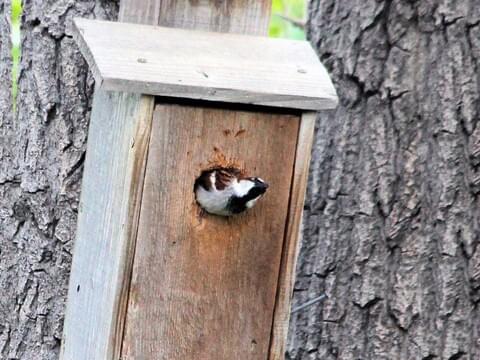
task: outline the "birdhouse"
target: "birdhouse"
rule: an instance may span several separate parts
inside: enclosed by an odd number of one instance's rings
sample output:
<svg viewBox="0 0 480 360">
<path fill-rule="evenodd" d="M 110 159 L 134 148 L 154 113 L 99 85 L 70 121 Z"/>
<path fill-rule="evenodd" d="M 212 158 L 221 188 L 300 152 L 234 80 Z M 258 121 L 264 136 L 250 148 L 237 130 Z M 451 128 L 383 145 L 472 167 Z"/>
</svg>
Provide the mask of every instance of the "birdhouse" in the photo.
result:
<svg viewBox="0 0 480 360">
<path fill-rule="evenodd" d="M 307 42 L 80 19 L 76 19 L 74 36 L 96 80 L 69 291 L 62 352 L 63 360 L 149 359 L 190 360 L 283 359 L 302 212 L 316 112 L 336 107 L 337 98 L 328 74 Z M 194 188 L 202 175 L 212 182 L 205 191 L 216 191 L 230 204 L 229 196 L 245 196 L 256 180 L 267 183 L 269 188 L 241 210 L 218 215 L 202 208 Z M 219 192 L 230 185 L 244 181 L 246 192 Z M 227 173 L 233 176 L 220 187 L 213 177 Z"/>
</svg>

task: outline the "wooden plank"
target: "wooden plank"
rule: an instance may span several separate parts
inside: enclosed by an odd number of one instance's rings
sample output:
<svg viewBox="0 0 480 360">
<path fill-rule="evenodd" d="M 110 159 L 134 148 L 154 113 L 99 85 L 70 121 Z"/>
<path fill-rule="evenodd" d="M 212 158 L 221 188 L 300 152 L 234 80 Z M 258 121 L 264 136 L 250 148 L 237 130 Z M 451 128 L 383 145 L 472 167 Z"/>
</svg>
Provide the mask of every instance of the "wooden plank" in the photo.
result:
<svg viewBox="0 0 480 360">
<path fill-rule="evenodd" d="M 153 111 L 153 102 L 143 96 L 121 93 L 110 93 L 97 89 L 95 94 L 89 132 L 89 137 L 80 205 L 77 235 L 75 243 L 61 356 L 62 360 L 95 359 L 113 359 L 121 344 L 119 334 L 123 328 L 121 313 L 125 312 L 128 287 L 125 283 L 129 269 L 136 237 L 145 165 Z"/>
<path fill-rule="evenodd" d="M 76 29 L 74 36 L 91 67 L 97 83 L 104 89 L 165 96 L 290 108 L 318 110 L 332 108 L 337 105 L 337 98 L 330 77 L 308 42 L 232 34 L 215 33 L 82 19 L 75 19 Z"/>
<path fill-rule="evenodd" d="M 284 360 L 285 356 L 285 344 L 287 339 L 291 305 L 291 299 L 293 291 L 295 279 L 296 262 L 298 258 L 298 254 L 301 236 L 300 232 L 302 220 L 303 209 L 308 178 L 310 160 L 313 141 L 316 113 L 305 113 L 302 117 L 299 131 L 292 185 L 290 195 L 290 201 L 288 215 L 288 223 L 286 229 L 286 233 L 278 286 L 271 340 L 269 360 Z"/>
<path fill-rule="evenodd" d="M 128 308 L 122 359 L 194 359 L 198 360 L 251 359 L 268 359 L 271 332 L 293 171 L 294 159 L 300 120 L 298 116 L 160 104 L 155 111 L 152 132 Z M 194 198 L 193 188 L 196 177 L 208 166 L 235 162 L 250 174 L 263 177 L 270 185 L 268 193 L 253 209 L 237 217 L 225 218 L 209 215 L 201 216 Z"/>
<path fill-rule="evenodd" d="M 271 1 L 234 0 L 222 1 L 210 1 L 206 0 L 192 1 L 164 0 L 133 0 L 121 2 L 120 15 L 125 22 L 138 23 L 138 18 L 142 19 L 141 23 L 161 26 L 209 31 L 215 31 L 227 33 L 236 33 L 260 35 L 265 35 L 270 19 Z"/>
</svg>

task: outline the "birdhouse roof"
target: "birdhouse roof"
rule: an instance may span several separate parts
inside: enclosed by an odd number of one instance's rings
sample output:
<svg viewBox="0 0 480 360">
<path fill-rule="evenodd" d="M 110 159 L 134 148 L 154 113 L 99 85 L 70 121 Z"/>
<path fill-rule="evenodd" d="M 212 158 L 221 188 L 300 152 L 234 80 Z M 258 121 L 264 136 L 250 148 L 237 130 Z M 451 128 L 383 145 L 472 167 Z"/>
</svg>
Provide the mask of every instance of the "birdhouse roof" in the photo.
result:
<svg viewBox="0 0 480 360">
<path fill-rule="evenodd" d="M 161 96 L 222 102 L 249 104 L 308 110 L 333 109 L 337 103 L 337 95 L 327 72 L 308 42 L 253 36 L 198 31 L 76 18 L 74 22 L 74 36 L 94 75 L 97 85 L 106 90 L 139 93 Z"/>
</svg>

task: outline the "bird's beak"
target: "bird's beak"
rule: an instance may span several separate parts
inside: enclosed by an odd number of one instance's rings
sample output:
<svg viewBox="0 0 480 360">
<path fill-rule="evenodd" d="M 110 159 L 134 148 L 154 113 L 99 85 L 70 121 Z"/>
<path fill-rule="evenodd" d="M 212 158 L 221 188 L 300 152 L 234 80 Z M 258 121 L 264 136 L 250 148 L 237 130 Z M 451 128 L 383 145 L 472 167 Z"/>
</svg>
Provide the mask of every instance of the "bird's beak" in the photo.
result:
<svg viewBox="0 0 480 360">
<path fill-rule="evenodd" d="M 255 187 L 259 189 L 262 192 L 260 193 L 265 193 L 269 186 L 269 184 L 265 182 L 262 182 L 258 181 L 255 185 Z"/>
</svg>

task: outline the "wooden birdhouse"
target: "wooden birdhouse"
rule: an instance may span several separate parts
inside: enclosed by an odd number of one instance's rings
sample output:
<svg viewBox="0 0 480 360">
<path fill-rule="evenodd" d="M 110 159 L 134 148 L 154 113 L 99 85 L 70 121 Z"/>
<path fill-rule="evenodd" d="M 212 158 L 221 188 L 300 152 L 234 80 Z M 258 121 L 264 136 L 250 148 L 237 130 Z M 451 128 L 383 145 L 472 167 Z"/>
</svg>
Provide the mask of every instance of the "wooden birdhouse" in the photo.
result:
<svg viewBox="0 0 480 360">
<path fill-rule="evenodd" d="M 70 283 L 61 359 L 224 360 L 283 359 L 299 235 L 316 111 L 336 107 L 337 98 L 328 74 L 307 42 L 99 21 L 76 19 L 74 36 L 95 77 L 96 87 L 91 118 L 76 241 Z M 193 194 L 195 181 L 207 169 L 233 167 L 247 174 L 265 179 L 270 185 L 267 192 L 252 209 L 228 218 L 202 212 Z"/>
</svg>

